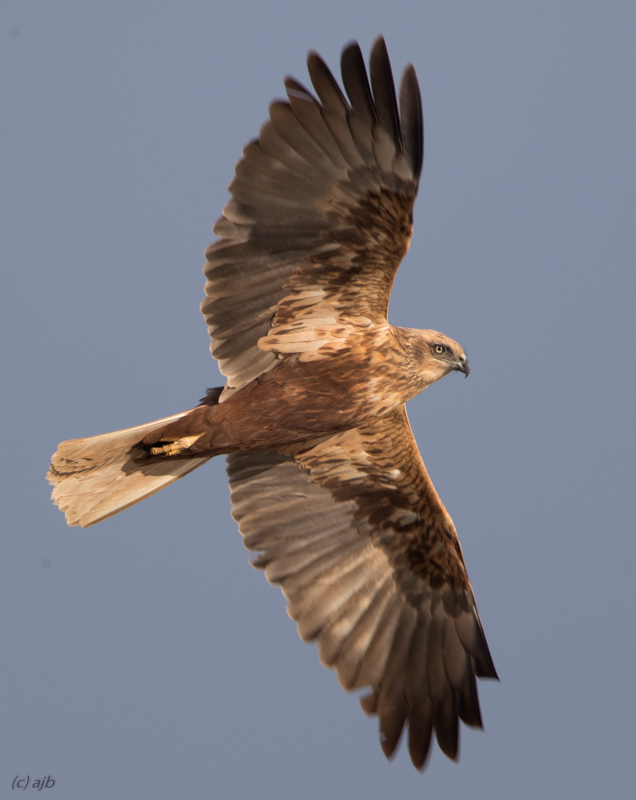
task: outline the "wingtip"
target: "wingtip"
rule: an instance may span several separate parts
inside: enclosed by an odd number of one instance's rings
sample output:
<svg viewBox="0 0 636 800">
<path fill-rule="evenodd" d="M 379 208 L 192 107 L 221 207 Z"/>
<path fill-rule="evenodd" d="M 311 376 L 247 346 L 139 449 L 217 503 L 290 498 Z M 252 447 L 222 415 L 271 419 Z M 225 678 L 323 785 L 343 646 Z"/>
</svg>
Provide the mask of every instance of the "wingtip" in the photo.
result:
<svg viewBox="0 0 636 800">
<path fill-rule="evenodd" d="M 378 58 L 389 60 L 389 52 L 383 35 L 380 32 L 375 38 L 371 46 L 370 57 L 369 61 Z"/>
<path fill-rule="evenodd" d="M 420 87 L 414 66 L 409 62 L 404 69 L 401 77 L 399 93 L 399 101 L 402 132 L 406 154 L 417 181 L 421 175 L 424 158 L 424 125 Z"/>
<path fill-rule="evenodd" d="M 371 49 L 372 54 L 378 48 L 385 50 L 384 51 L 388 56 L 388 52 L 385 40 L 383 34 L 378 34 L 373 41 Z"/>
<path fill-rule="evenodd" d="M 491 679 L 500 682 L 500 679 L 497 672 L 484 634 L 482 628 L 482 646 L 481 651 L 476 659 L 476 675 L 481 679 Z"/>
<path fill-rule="evenodd" d="M 354 50 L 360 51 L 360 47 L 358 41 L 353 38 L 345 43 L 342 49 L 341 54 L 342 55 L 349 51 Z"/>
</svg>

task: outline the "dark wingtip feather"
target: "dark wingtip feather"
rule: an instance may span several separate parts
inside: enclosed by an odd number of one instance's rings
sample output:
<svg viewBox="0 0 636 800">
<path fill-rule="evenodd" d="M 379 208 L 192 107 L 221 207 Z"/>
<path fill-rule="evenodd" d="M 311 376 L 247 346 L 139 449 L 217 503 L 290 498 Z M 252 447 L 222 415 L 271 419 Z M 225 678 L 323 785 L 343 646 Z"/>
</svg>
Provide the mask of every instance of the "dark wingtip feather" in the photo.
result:
<svg viewBox="0 0 636 800">
<path fill-rule="evenodd" d="M 480 678 L 492 679 L 500 682 L 500 680 L 489 653 L 487 662 L 478 658 L 476 665 L 476 675 Z"/>
<path fill-rule="evenodd" d="M 312 50 L 308 53 L 307 62 L 308 71 L 313 85 L 324 107 L 329 108 L 340 103 L 347 110 L 349 110 L 349 104 L 329 68 L 317 52 Z"/>
<path fill-rule="evenodd" d="M 440 748 L 445 755 L 452 760 L 457 760 L 459 748 L 459 718 L 458 713 L 457 700 L 454 694 L 450 694 L 435 708 L 434 725 L 436 736 Z"/>
<path fill-rule="evenodd" d="M 377 113 L 380 122 L 390 134 L 398 149 L 403 150 L 402 138 L 393 76 L 385 41 L 382 36 L 378 36 L 374 42 L 372 47 L 369 64 L 369 69 L 374 100 Z"/>
<path fill-rule="evenodd" d="M 421 95 L 417 78 L 414 67 L 410 64 L 404 70 L 400 86 L 400 112 L 402 135 L 405 153 L 416 179 L 420 176 L 423 164 L 424 148 L 424 130 Z"/>
<path fill-rule="evenodd" d="M 406 705 L 379 709 L 380 723 L 380 741 L 383 752 L 387 759 L 391 759 L 395 753 L 403 730 L 406 717 Z"/>
<path fill-rule="evenodd" d="M 458 710 L 459 718 L 466 724 L 472 727 L 483 729 L 483 725 L 479 703 L 478 694 L 474 675 L 470 674 L 459 696 L 458 705 Z"/>
<path fill-rule="evenodd" d="M 341 72 L 344 86 L 350 100 L 351 106 L 354 112 L 359 114 L 369 125 L 373 124 L 377 118 L 376 112 L 364 62 L 363 56 L 358 43 L 354 41 L 347 45 L 343 50 L 341 58 Z"/>
<path fill-rule="evenodd" d="M 479 628 L 481 635 L 481 640 L 479 650 L 475 657 L 475 674 L 480 678 L 488 678 L 500 681 L 496 670 L 490 652 L 480 620 L 479 622 Z"/>
<path fill-rule="evenodd" d="M 433 727 L 433 704 L 428 697 L 414 710 L 409 723 L 409 753 L 412 763 L 418 770 L 423 771 L 425 767 L 430 753 Z"/>
</svg>

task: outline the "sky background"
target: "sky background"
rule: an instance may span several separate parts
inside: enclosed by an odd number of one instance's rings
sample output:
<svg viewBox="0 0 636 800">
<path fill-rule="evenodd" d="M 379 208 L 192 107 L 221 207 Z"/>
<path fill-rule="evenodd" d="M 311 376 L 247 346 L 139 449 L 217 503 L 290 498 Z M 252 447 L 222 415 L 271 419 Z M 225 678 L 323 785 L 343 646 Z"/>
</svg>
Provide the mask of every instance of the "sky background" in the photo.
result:
<svg viewBox="0 0 636 800">
<path fill-rule="evenodd" d="M 501 800 L 633 798 L 636 695 L 634 486 L 636 113 L 634 105 L 636 14 L 634 0 L 502 2 L 332 0 L 83 2 L 4 0 L 0 8 L 0 115 L 2 470 L 0 596 L 0 797 L 8 797 L 15 776 L 53 776 L 57 800 L 152 798 L 415 798 Z M 412 425 L 428 469 L 456 524 L 500 682 L 479 682 L 485 732 L 463 729 L 459 765 L 435 751 L 424 775 L 413 770 L 404 745 L 391 764 L 382 756 L 376 728 L 297 634 L 280 592 L 251 568 L 231 513 L 223 459 L 217 459 L 160 494 L 88 531 L 67 527 L 43 477 L 58 441 L 144 423 L 194 406 L 207 387 L 221 385 L 198 306 L 203 296 L 202 258 L 243 144 L 256 135 L 288 72 L 306 82 L 305 52 L 316 48 L 336 71 L 342 46 L 355 37 L 365 51 L 382 31 L 397 75 L 413 61 L 422 87 L 426 133 L 425 162 L 410 253 L 398 274 L 390 309 L 391 323 L 441 330 L 463 344 L 473 368 L 468 381 L 453 374 L 408 404 Z"/>
</svg>

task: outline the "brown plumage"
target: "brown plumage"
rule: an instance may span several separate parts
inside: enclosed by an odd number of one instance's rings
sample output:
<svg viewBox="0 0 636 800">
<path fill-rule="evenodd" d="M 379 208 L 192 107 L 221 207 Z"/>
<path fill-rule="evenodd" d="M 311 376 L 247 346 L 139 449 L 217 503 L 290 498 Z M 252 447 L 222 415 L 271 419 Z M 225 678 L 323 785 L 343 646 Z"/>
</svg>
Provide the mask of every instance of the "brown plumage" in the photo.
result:
<svg viewBox="0 0 636 800">
<path fill-rule="evenodd" d="M 369 82 L 358 44 L 350 44 L 342 54 L 342 76 L 348 100 L 317 53 L 308 55 L 309 73 L 318 98 L 293 79 L 286 80 L 289 103 L 275 102 L 257 140 L 247 144 L 230 187 L 232 197 L 213 230 L 221 238 L 207 250 L 205 316 L 212 342 L 211 350 L 227 380 L 225 387 L 210 391 L 199 407 L 153 423 L 100 436 L 63 442 L 53 457 L 48 477 L 54 486 L 53 497 L 71 525 L 90 526 L 147 497 L 219 454 L 226 454 L 234 513 L 247 548 L 258 554 L 252 563 L 282 588 L 303 641 L 317 641 L 321 661 L 336 670 L 343 689 L 371 688 L 360 704 L 366 712 L 379 716 L 382 748 L 390 757 L 407 722 L 411 758 L 418 769 L 425 763 L 433 730 L 444 753 L 454 760 L 458 751 L 458 720 L 481 728 L 475 677 L 496 677 L 452 520 L 431 483 L 408 424 L 404 403 L 453 369 L 469 374 L 467 358 L 459 344 L 435 331 L 394 328 L 387 321 L 389 294 L 399 264 L 408 249 L 423 152 L 421 101 L 414 69 L 409 65 L 403 74 L 398 102 L 384 40 L 380 36 L 372 47 Z"/>
</svg>

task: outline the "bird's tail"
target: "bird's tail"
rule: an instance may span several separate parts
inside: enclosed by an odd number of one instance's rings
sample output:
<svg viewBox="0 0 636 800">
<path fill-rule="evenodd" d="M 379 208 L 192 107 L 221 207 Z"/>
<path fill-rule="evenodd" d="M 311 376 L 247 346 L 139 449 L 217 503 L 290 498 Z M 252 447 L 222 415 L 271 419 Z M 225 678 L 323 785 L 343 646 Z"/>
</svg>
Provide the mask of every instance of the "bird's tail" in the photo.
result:
<svg viewBox="0 0 636 800">
<path fill-rule="evenodd" d="M 210 457 L 178 458 L 179 451 L 186 450 L 196 437 L 190 437 L 163 447 L 153 447 L 149 452 L 140 442 L 146 435 L 190 413 L 186 412 L 135 427 L 87 438 L 68 440 L 61 443 L 53 456 L 47 479 L 54 485 L 52 500 L 64 512 L 69 525 L 87 527 L 110 517 L 152 495 L 208 461 Z"/>
</svg>

